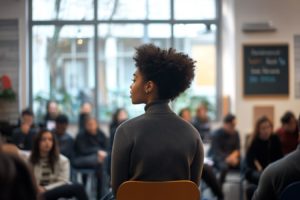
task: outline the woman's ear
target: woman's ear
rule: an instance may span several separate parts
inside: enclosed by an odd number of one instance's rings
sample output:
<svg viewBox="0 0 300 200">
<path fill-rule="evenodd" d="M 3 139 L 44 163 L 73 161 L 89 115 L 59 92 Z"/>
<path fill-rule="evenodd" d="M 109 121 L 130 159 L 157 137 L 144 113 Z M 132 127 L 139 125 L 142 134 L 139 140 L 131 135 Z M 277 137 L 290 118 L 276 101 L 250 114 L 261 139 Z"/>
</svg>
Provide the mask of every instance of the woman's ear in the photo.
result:
<svg viewBox="0 0 300 200">
<path fill-rule="evenodd" d="M 145 84 L 144 89 L 145 93 L 148 94 L 152 93 L 154 90 L 155 85 L 153 81 L 149 81 Z"/>
</svg>

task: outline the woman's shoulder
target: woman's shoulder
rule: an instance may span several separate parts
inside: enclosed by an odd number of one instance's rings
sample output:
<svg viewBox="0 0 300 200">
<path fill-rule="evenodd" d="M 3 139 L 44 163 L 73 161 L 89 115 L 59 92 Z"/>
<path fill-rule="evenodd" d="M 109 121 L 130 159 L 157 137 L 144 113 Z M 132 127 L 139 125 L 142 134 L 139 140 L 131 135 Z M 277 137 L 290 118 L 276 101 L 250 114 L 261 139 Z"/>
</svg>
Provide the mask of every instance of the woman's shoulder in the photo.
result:
<svg viewBox="0 0 300 200">
<path fill-rule="evenodd" d="M 131 128 L 137 126 L 142 122 L 145 120 L 145 114 L 142 114 L 142 115 L 135 117 L 126 121 L 125 121 L 118 126 L 118 129 L 122 128 L 121 129 Z"/>
<path fill-rule="evenodd" d="M 70 162 L 68 158 L 65 156 L 61 154 L 59 156 L 59 162 L 62 163 L 69 163 Z"/>
<path fill-rule="evenodd" d="M 143 125 L 145 125 L 144 121 L 145 123 L 144 115 L 140 115 L 140 116 L 130 119 L 124 122 L 117 127 L 115 135 L 115 136 L 119 135 L 118 136 L 122 135 L 124 138 L 124 136 L 129 137 L 131 137 L 136 134 L 133 133 L 136 133 L 136 130 L 140 130 Z"/>
</svg>

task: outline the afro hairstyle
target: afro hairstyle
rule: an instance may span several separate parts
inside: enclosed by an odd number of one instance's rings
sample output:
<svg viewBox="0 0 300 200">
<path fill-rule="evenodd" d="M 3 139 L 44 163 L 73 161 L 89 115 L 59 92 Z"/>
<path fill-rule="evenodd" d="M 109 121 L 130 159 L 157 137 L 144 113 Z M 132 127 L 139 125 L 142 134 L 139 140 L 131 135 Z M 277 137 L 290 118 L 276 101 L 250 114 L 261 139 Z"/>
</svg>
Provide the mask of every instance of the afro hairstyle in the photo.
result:
<svg viewBox="0 0 300 200">
<path fill-rule="evenodd" d="M 156 85 L 158 89 L 158 96 L 160 100 L 164 100 L 168 99 L 173 100 L 188 88 L 189 88 L 194 76 L 195 65 L 195 61 L 185 54 L 184 53 L 176 52 L 176 50 L 172 48 L 166 49 L 161 49 L 152 44 L 145 44 L 136 48 L 136 53 L 133 58 L 135 62 L 136 67 L 141 73 L 145 81 L 153 81 Z"/>
</svg>

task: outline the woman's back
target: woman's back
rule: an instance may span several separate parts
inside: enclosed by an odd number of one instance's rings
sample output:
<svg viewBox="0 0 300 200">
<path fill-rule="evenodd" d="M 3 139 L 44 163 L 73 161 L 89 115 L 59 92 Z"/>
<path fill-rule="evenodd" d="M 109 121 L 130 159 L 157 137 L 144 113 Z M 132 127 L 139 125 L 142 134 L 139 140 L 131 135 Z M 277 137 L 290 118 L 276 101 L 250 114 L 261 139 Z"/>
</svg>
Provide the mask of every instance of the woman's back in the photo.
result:
<svg viewBox="0 0 300 200">
<path fill-rule="evenodd" d="M 168 106 L 166 101 L 161 102 L 156 102 L 148 106 L 145 114 L 124 123 L 118 130 L 114 143 L 118 148 L 113 150 L 113 154 L 115 161 L 112 166 L 113 167 L 112 180 L 113 188 L 116 187 L 126 179 L 127 180 L 157 181 L 178 180 L 191 180 L 198 184 L 200 179 L 200 175 L 203 157 L 203 150 L 200 137 L 196 129 L 173 113 Z M 125 162 L 124 163 L 124 158 L 128 158 Z"/>
</svg>

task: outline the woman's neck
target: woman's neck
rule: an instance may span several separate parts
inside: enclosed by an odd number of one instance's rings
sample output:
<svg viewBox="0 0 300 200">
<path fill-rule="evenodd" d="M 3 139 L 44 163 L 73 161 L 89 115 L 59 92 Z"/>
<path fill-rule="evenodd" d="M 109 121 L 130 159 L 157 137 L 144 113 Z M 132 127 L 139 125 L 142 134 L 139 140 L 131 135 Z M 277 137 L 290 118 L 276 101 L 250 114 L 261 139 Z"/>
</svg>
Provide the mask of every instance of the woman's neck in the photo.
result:
<svg viewBox="0 0 300 200">
<path fill-rule="evenodd" d="M 41 158 L 47 158 L 49 154 L 49 152 L 42 152 L 41 150 L 40 154 Z"/>
<path fill-rule="evenodd" d="M 155 96 L 153 96 L 149 97 L 146 101 L 146 105 L 148 105 L 152 103 L 153 102 L 159 101 L 159 99 L 154 97 Z"/>
</svg>

